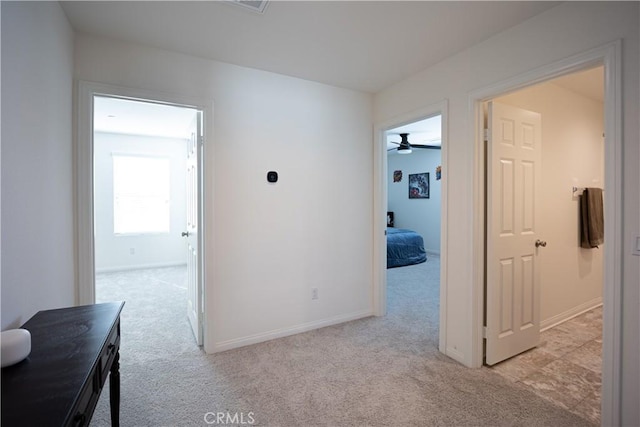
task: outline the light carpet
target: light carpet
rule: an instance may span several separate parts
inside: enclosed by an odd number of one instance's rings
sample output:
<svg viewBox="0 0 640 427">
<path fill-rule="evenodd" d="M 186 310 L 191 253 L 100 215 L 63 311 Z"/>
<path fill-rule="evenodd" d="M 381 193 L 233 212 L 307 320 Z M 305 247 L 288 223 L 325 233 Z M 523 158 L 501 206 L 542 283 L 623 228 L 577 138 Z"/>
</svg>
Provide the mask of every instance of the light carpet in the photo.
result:
<svg viewBox="0 0 640 427">
<path fill-rule="evenodd" d="M 121 426 L 197 426 L 216 425 L 321 426 L 582 426 L 585 420 L 544 400 L 520 386 L 486 369 L 469 369 L 438 352 L 439 259 L 431 256 L 426 263 L 388 270 L 388 316 L 372 317 L 208 356 L 196 346 L 185 315 L 185 269 L 171 268 L 98 275 L 99 301 L 127 300 L 122 317 L 121 369 Z M 108 382 L 93 416 L 92 426 L 109 426 Z"/>
</svg>

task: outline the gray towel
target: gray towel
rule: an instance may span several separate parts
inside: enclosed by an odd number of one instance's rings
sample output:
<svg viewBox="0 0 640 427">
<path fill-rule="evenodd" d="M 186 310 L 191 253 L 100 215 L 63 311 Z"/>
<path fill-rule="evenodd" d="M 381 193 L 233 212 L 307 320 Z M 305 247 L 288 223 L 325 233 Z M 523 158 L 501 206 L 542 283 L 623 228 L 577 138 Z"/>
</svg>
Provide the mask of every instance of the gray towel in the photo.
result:
<svg viewBox="0 0 640 427">
<path fill-rule="evenodd" d="M 586 248 L 596 248 L 604 242 L 604 225 L 603 204 L 602 189 L 596 188 L 586 188 L 580 198 L 581 237 L 581 247 Z"/>
</svg>

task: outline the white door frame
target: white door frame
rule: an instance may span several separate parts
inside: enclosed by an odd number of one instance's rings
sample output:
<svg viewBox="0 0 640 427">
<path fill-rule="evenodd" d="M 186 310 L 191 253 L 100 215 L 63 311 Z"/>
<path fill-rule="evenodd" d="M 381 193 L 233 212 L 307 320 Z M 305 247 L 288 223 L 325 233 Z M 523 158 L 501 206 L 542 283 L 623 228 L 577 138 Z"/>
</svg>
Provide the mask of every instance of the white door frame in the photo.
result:
<svg viewBox="0 0 640 427">
<path fill-rule="evenodd" d="M 447 208 L 448 192 L 447 177 L 448 169 L 447 164 L 448 142 L 448 102 L 445 100 L 374 125 L 374 172 L 375 176 L 374 187 L 374 234 L 373 261 L 374 269 L 373 304 L 375 316 L 385 316 L 387 311 L 387 289 L 386 272 L 387 268 L 386 245 L 386 215 L 388 204 L 388 185 L 387 180 L 388 170 L 385 132 L 391 129 L 441 114 L 441 162 L 442 166 L 441 193 L 441 227 L 440 250 L 440 291 L 439 334 L 439 350 L 444 353 L 446 346 L 446 311 L 447 265 L 448 219 Z"/>
<path fill-rule="evenodd" d="M 473 257 L 472 318 L 473 326 L 472 367 L 482 367 L 483 351 L 482 328 L 483 330 L 485 255 L 484 215 L 485 195 L 484 183 L 483 116 L 482 103 L 492 98 L 564 75 L 604 64 L 605 78 L 604 126 L 605 130 L 605 190 L 604 194 L 606 243 L 604 247 L 603 308 L 602 418 L 602 425 L 620 425 L 620 395 L 621 375 L 620 371 L 622 306 L 621 294 L 622 248 L 622 143 L 621 40 L 603 46 L 542 67 L 470 93 L 469 104 L 470 141 L 474 142 L 474 180 Z"/>
<path fill-rule="evenodd" d="M 93 130 L 94 108 L 93 100 L 95 96 L 103 96 L 137 100 L 145 102 L 158 103 L 196 109 L 203 111 L 204 129 L 204 141 L 210 133 L 208 124 L 212 123 L 213 105 L 212 101 L 154 91 L 142 90 L 85 81 L 78 81 L 76 91 L 77 97 L 75 106 L 76 130 L 74 137 L 75 172 L 74 181 L 76 200 L 76 276 L 77 284 L 76 303 L 80 305 L 95 304 L 95 252 L 94 229 L 94 176 L 93 159 L 94 147 Z M 207 204 L 205 187 L 207 181 L 203 179 L 202 207 L 199 209 L 204 213 L 200 220 L 201 237 L 199 243 L 202 259 L 205 259 L 206 244 Z M 209 168 L 206 164 L 207 143 L 203 147 L 200 175 L 210 174 Z M 203 303 L 203 325 L 204 347 L 207 348 L 207 314 Z M 203 263 L 202 272 L 203 302 L 207 286 L 206 263 Z"/>
</svg>

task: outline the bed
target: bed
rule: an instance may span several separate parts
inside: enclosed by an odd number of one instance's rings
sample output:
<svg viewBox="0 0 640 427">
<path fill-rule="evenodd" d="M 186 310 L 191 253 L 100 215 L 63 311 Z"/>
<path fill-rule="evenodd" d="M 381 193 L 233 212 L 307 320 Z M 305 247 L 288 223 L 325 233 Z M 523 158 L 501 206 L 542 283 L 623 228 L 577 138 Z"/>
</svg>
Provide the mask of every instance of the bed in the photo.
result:
<svg viewBox="0 0 640 427">
<path fill-rule="evenodd" d="M 427 257 L 424 247 L 424 241 L 421 235 L 412 230 L 387 227 L 387 268 L 397 267 L 421 263 L 426 261 Z"/>
</svg>

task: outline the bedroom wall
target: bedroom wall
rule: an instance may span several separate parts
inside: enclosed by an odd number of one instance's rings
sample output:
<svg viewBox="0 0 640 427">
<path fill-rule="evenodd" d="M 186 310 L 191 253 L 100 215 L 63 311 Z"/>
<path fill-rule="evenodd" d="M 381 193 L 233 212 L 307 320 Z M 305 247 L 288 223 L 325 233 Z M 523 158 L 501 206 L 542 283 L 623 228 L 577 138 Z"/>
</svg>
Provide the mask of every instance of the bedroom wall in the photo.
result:
<svg viewBox="0 0 640 427">
<path fill-rule="evenodd" d="M 396 154 L 388 154 L 388 211 L 394 211 L 396 228 L 404 228 L 411 229 L 423 236 L 425 249 L 429 254 L 440 254 L 441 197 L 441 181 L 436 180 L 435 170 L 441 163 L 441 151 L 429 149 L 414 149 L 410 155 Z M 429 172 L 430 199 L 408 199 L 408 186 L 409 174 Z M 393 182 L 393 174 L 394 170 L 401 170 L 403 175 L 401 182 Z"/>
<path fill-rule="evenodd" d="M 58 2 L 1 2 L 1 52 L 2 58 L 1 83 L 2 105 L 1 121 L 2 157 L 1 161 L 2 235 L 1 307 L 2 329 L 18 327 L 38 311 L 72 305 L 75 301 L 72 138 L 72 106 L 73 32 Z"/>
<path fill-rule="evenodd" d="M 186 181 L 186 140 L 167 138 L 95 132 L 94 137 L 94 178 L 95 236 L 95 259 L 97 272 L 112 271 L 186 264 L 186 249 L 184 239 L 181 235 L 186 223 L 186 202 L 185 197 Z M 112 153 L 167 157 L 170 161 L 171 173 L 170 233 L 166 234 L 150 234 L 114 235 L 113 161 Z"/>
<path fill-rule="evenodd" d="M 615 262 L 622 273 L 622 313 L 613 313 L 621 317 L 623 339 L 620 369 L 625 373 L 622 380 L 620 397 L 622 401 L 621 425 L 640 425 L 640 412 L 637 404 L 640 394 L 640 359 L 636 349 L 640 347 L 640 298 L 638 286 L 640 279 L 640 257 L 633 256 L 633 245 L 640 230 L 640 181 L 639 82 L 639 6 L 637 2 L 566 2 L 460 53 L 377 94 L 374 99 L 374 116 L 376 123 L 384 123 L 399 115 L 447 100 L 449 130 L 448 139 L 447 190 L 448 232 L 446 245 L 448 262 L 443 273 L 447 279 L 446 352 L 463 364 L 472 365 L 473 329 L 471 316 L 475 302 L 471 300 L 473 283 L 473 208 L 474 168 L 473 125 L 469 117 L 469 94 L 529 71 L 620 39 L 622 60 L 622 150 L 624 154 L 622 161 L 622 240 L 618 258 Z"/>
<path fill-rule="evenodd" d="M 543 202 L 541 206 L 541 232 L 548 245 L 540 254 L 540 280 L 541 286 L 540 305 L 541 327 L 548 327 L 601 303 L 603 288 L 603 247 L 596 249 L 581 249 L 579 242 L 579 197 L 573 195 L 571 187 L 604 187 L 604 111 L 602 102 L 588 98 L 550 82 L 532 87 L 495 99 L 499 102 L 538 112 L 542 115 L 542 186 Z"/>
<path fill-rule="evenodd" d="M 372 175 L 372 95 L 275 74 L 202 59 L 163 50 L 79 34 L 76 39 L 75 77 L 82 80 L 214 100 L 214 114 L 206 132 L 205 221 L 208 243 L 205 254 L 206 302 L 205 346 L 207 351 L 218 351 L 372 314 Z M 266 175 L 269 170 L 279 171 L 280 179 L 277 184 L 267 184 Z M 313 287 L 318 289 L 319 299 L 311 300 Z"/>
</svg>

